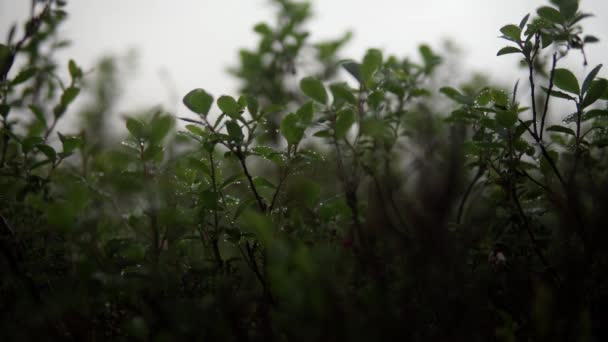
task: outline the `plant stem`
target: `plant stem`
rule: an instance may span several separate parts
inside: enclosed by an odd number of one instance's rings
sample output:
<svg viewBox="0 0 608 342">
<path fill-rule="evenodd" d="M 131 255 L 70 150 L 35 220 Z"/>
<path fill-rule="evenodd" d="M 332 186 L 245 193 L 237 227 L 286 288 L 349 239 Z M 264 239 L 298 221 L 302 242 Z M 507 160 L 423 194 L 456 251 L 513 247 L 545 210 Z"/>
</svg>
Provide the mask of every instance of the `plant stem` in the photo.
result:
<svg viewBox="0 0 608 342">
<path fill-rule="evenodd" d="M 556 68 L 557 60 L 557 53 L 554 53 L 552 59 L 552 67 L 550 73 L 549 84 L 544 106 L 543 113 L 541 120 L 540 133 L 540 139 L 542 142 L 543 138 L 544 126 L 546 118 L 548 111 L 550 100 L 550 95 L 552 91 L 554 84 L 554 77 Z"/>
<path fill-rule="evenodd" d="M 471 193 L 474 186 L 482 176 L 485 172 L 485 168 L 480 166 L 476 175 L 467 188 L 464 195 L 463 196 L 460 203 L 457 216 L 457 224 L 461 223 L 462 216 L 465 203 Z"/>
</svg>

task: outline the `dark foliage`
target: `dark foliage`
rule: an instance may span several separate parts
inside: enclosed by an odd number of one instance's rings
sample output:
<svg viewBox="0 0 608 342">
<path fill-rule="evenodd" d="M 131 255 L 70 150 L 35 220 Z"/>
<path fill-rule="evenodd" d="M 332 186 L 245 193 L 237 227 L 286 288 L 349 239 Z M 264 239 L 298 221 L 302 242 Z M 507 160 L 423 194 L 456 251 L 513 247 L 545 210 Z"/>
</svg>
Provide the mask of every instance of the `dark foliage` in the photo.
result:
<svg viewBox="0 0 608 342">
<path fill-rule="evenodd" d="M 214 96 L 201 89 L 191 90 L 182 100 L 191 113 L 167 113 L 160 107 L 124 118 L 129 135 L 116 145 L 108 133 L 108 117 L 118 94 L 120 61 L 106 58 L 89 74 L 73 61 L 57 63 L 52 54 L 67 43 L 57 39 L 57 28 L 66 18 L 64 0 L 33 1 L 31 17 L 21 31 L 14 29 L 0 49 L 0 272 L 0 340 L 152 340 L 325 341 L 608 341 L 603 310 L 608 301 L 607 205 L 608 81 L 598 76 L 601 64 L 581 76 L 559 66 L 564 58 L 580 58 L 586 64 L 585 46 L 598 40 L 582 33 L 581 21 L 590 15 L 579 11 L 577 0 L 558 0 L 500 31 L 509 44 L 497 54 L 518 56 L 529 77 L 508 91 L 474 82 L 460 88 L 432 89 L 444 57 L 423 44 L 416 59 L 398 58 L 370 48 L 360 61 L 340 59 L 338 53 L 351 35 L 331 41 L 310 43 L 304 25 L 310 14 L 310 4 L 284 0 L 274 0 L 280 11 L 276 25 L 261 23 L 254 28 L 261 38 L 257 50 L 240 52 L 240 64 L 232 71 L 242 82 L 242 96 Z M 78 115 L 82 122 L 69 133 L 55 129 L 65 115 Z M 84 95 L 88 102 L 73 106 Z"/>
</svg>

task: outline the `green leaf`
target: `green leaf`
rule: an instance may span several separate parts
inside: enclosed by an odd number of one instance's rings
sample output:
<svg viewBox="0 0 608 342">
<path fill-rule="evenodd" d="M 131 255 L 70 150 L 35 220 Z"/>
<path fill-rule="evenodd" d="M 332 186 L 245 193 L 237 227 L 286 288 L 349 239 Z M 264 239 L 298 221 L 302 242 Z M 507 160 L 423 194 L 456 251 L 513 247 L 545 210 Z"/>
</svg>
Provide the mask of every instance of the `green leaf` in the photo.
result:
<svg viewBox="0 0 608 342">
<path fill-rule="evenodd" d="M 42 123 L 44 127 L 48 127 L 46 119 L 44 113 L 43 113 L 41 108 L 35 105 L 30 105 L 29 108 L 30 110 L 34 115 L 37 119 L 38 121 Z"/>
<path fill-rule="evenodd" d="M 469 104 L 473 100 L 463 95 L 457 90 L 451 87 L 442 87 L 441 89 L 440 87 L 440 92 L 452 100 L 462 104 Z"/>
<path fill-rule="evenodd" d="M 300 122 L 304 125 L 307 126 L 311 124 L 314 114 L 314 106 L 313 102 L 310 101 L 300 107 L 296 113 L 299 117 Z"/>
<path fill-rule="evenodd" d="M 80 89 L 76 87 L 69 87 L 67 88 L 66 88 L 61 97 L 61 98 L 60 102 L 62 106 L 67 107 L 78 95 L 80 91 Z"/>
<path fill-rule="evenodd" d="M 51 146 L 44 144 L 40 144 L 36 146 L 38 149 L 40 151 L 50 160 L 54 161 L 56 158 L 56 152 Z"/>
<path fill-rule="evenodd" d="M 263 23 L 259 23 L 254 26 L 254 31 L 262 35 L 269 36 L 270 36 L 274 33 L 273 32 L 269 25 L 265 23 L 261 22 Z"/>
<path fill-rule="evenodd" d="M 519 27 L 522 31 L 523 30 L 529 19 L 530 15 L 531 14 L 527 14 L 520 22 Z"/>
<path fill-rule="evenodd" d="M 332 137 L 331 131 L 327 129 L 326 130 L 322 130 L 318 131 L 312 135 L 316 136 L 315 137 L 323 138 L 327 138 Z"/>
<path fill-rule="evenodd" d="M 218 207 L 219 197 L 220 199 L 219 193 L 211 191 L 212 190 L 207 190 L 202 192 L 199 198 L 199 203 L 203 209 L 216 210 Z"/>
<path fill-rule="evenodd" d="M 270 147 L 264 146 L 257 146 L 252 149 L 251 150 L 252 153 L 259 156 L 280 166 L 284 166 L 285 162 L 282 157 L 281 154 Z"/>
<path fill-rule="evenodd" d="M 186 107 L 190 110 L 200 115 L 205 116 L 209 113 L 211 106 L 213 103 L 213 96 L 209 94 L 203 89 L 198 88 L 191 91 L 183 98 L 183 102 Z"/>
<path fill-rule="evenodd" d="M 419 46 L 419 52 L 423 60 L 424 66 L 427 73 L 431 71 L 433 67 L 434 67 L 439 64 L 441 60 L 438 56 L 434 54 L 432 50 L 428 45 L 423 44 Z"/>
<path fill-rule="evenodd" d="M 492 99 L 497 106 L 505 107 L 508 105 L 509 99 L 508 95 L 503 91 L 501 90 L 495 89 L 491 89 Z"/>
<path fill-rule="evenodd" d="M 218 106 L 222 111 L 224 113 L 233 118 L 239 118 L 242 110 L 241 105 L 231 96 L 224 95 L 220 97 L 217 101 Z"/>
<path fill-rule="evenodd" d="M 595 118 L 600 117 L 608 117 L 608 110 L 595 109 L 587 112 L 584 116 L 584 121 Z"/>
<path fill-rule="evenodd" d="M 442 87 L 441 89 L 440 87 L 440 92 L 450 98 L 454 100 L 459 97 L 462 96 L 460 92 L 457 90 L 451 87 Z"/>
<path fill-rule="evenodd" d="M 76 149 L 82 147 L 84 144 L 84 140 L 79 136 L 64 136 L 63 134 L 59 133 L 58 134 L 59 138 L 62 143 L 63 151 L 64 154 L 68 154 L 72 152 Z"/>
<path fill-rule="evenodd" d="M 243 109 L 246 107 L 247 107 L 247 97 L 245 96 L 240 96 L 237 101 L 237 102 L 242 110 Z"/>
<path fill-rule="evenodd" d="M 138 120 L 133 118 L 127 118 L 126 121 L 126 127 L 133 137 L 140 139 L 144 137 L 145 130 L 144 129 L 144 124 Z"/>
<path fill-rule="evenodd" d="M 262 109 L 261 114 L 264 115 L 276 113 L 278 113 L 284 110 L 285 108 L 285 106 L 280 104 L 272 104 L 267 106 Z"/>
<path fill-rule="evenodd" d="M 150 134 L 149 138 L 151 143 L 154 144 L 161 142 L 167 135 L 172 128 L 174 123 L 173 118 L 167 115 L 163 115 L 154 118 L 150 124 Z"/>
<path fill-rule="evenodd" d="M 521 30 L 518 26 L 510 24 L 505 26 L 500 29 L 501 33 L 503 33 L 504 37 L 508 38 L 508 39 L 519 43 L 521 35 Z"/>
<path fill-rule="evenodd" d="M 574 101 L 575 99 L 574 97 L 565 93 L 558 91 L 555 90 L 551 90 L 550 96 L 552 96 L 560 98 Z M 549 91 L 547 88 L 543 87 L 541 87 L 542 89 L 545 93 L 549 93 Z"/>
<path fill-rule="evenodd" d="M 551 132 L 555 132 L 569 134 L 573 136 L 576 136 L 575 132 L 571 129 L 567 127 L 556 125 L 554 125 L 547 128 L 546 131 Z"/>
<path fill-rule="evenodd" d="M 256 187 L 265 187 L 269 188 L 274 189 L 277 187 L 275 185 L 265 178 L 263 177 L 257 176 L 253 178 L 253 182 Z"/>
<path fill-rule="evenodd" d="M 384 100 L 385 98 L 385 93 L 381 91 L 374 91 L 374 92 L 368 95 L 367 101 L 370 107 L 374 109 L 377 109 Z"/>
<path fill-rule="evenodd" d="M 347 60 L 342 62 L 341 65 L 344 69 L 356 79 L 360 84 L 362 83 L 361 72 L 361 65 L 358 63 L 351 60 Z"/>
<path fill-rule="evenodd" d="M 155 160 L 157 160 L 157 158 L 162 158 L 163 148 L 159 146 L 155 145 L 151 145 L 147 147 L 142 156 L 144 161 Z"/>
<path fill-rule="evenodd" d="M 356 120 L 355 114 L 353 110 L 349 108 L 338 111 L 335 126 L 335 131 L 336 139 L 340 139 L 344 138 Z"/>
<path fill-rule="evenodd" d="M 383 57 L 381 51 L 376 49 L 369 49 L 364 57 L 363 62 L 360 68 L 361 78 L 365 85 L 369 87 L 373 79 L 373 75 L 379 70 L 382 64 Z"/>
<path fill-rule="evenodd" d="M 515 47 L 509 46 L 505 47 L 504 47 L 498 51 L 497 56 L 500 56 L 508 54 L 519 53 L 521 52 L 521 50 Z"/>
<path fill-rule="evenodd" d="M 206 135 L 204 131 L 201 127 L 194 125 L 186 125 L 185 128 L 190 132 L 198 136 L 205 137 Z"/>
<path fill-rule="evenodd" d="M 26 153 L 30 152 L 35 147 L 40 144 L 44 144 L 44 142 L 42 138 L 37 136 L 29 136 L 22 140 L 21 143 L 23 152 Z"/>
<path fill-rule="evenodd" d="M 475 101 L 476 103 L 481 106 L 486 106 L 493 98 L 491 89 L 486 88 L 479 92 L 480 93 L 476 96 Z"/>
<path fill-rule="evenodd" d="M 496 117 L 495 115 L 496 120 L 500 125 L 504 127 L 509 128 L 513 127 L 517 122 L 518 121 L 518 117 L 516 113 L 512 111 L 506 111 L 500 110 L 496 112 Z"/>
<path fill-rule="evenodd" d="M 575 15 L 578 10 L 578 1 L 580 0 L 551 0 L 551 2 L 559 8 L 562 15 L 566 19 L 570 19 L 575 16 Z"/>
<path fill-rule="evenodd" d="M 301 123 L 299 116 L 295 113 L 290 113 L 284 117 L 281 123 L 280 128 L 281 133 L 285 138 L 290 145 L 294 145 L 298 144 L 303 137 L 305 129 Z"/>
<path fill-rule="evenodd" d="M 77 65 L 74 60 L 70 59 L 68 63 L 68 68 L 71 78 L 74 80 L 81 78 L 83 76 L 83 72 L 82 71 Z"/>
<path fill-rule="evenodd" d="M 244 136 L 243 135 L 241 128 L 236 121 L 232 120 L 227 122 L 226 121 L 226 126 L 228 133 L 229 136 L 237 143 L 242 141 Z"/>
<path fill-rule="evenodd" d="M 355 96 L 350 89 L 346 83 L 338 83 L 330 85 L 330 89 L 332 93 L 334 105 L 338 105 L 345 102 L 353 105 L 357 105 L 357 100 Z"/>
<path fill-rule="evenodd" d="M 237 181 L 245 176 L 243 173 L 237 173 L 223 181 L 221 185 L 219 187 L 220 190 L 222 190 L 231 185 L 236 183 Z"/>
<path fill-rule="evenodd" d="M 554 41 L 554 36 L 550 34 L 542 33 L 541 34 L 541 39 L 542 47 L 543 49 L 551 45 Z"/>
<path fill-rule="evenodd" d="M 28 68 L 21 70 L 17 75 L 11 82 L 11 86 L 15 86 L 22 83 L 27 81 L 37 73 L 38 69 L 34 67 L 28 67 Z"/>
<path fill-rule="evenodd" d="M 600 99 L 605 92 L 608 91 L 608 80 L 604 79 L 600 79 L 592 82 L 585 97 L 582 103 L 582 106 L 585 107 L 589 106 L 596 102 L 599 98 Z"/>
<path fill-rule="evenodd" d="M 583 83 L 581 91 L 582 91 L 582 94 L 585 94 L 591 85 L 591 82 L 593 82 L 603 65 L 601 64 L 600 64 L 594 68 L 586 77 Z"/>
<path fill-rule="evenodd" d="M 314 100 L 322 104 L 326 105 L 328 100 L 327 92 L 321 81 L 315 78 L 311 77 L 307 77 L 302 79 L 300 83 L 300 87 L 303 93 Z"/>
<path fill-rule="evenodd" d="M 247 96 L 247 108 L 252 117 L 256 117 L 258 113 L 259 109 L 259 104 L 256 98 L 255 98 L 251 96 Z"/>
<path fill-rule="evenodd" d="M 595 43 L 599 42 L 599 39 L 596 37 L 592 35 L 588 35 L 584 37 L 584 43 L 587 44 Z"/>
<path fill-rule="evenodd" d="M 553 23 L 558 24 L 563 23 L 565 20 L 561 13 L 556 9 L 552 7 L 547 6 L 543 6 L 543 7 L 538 8 L 537 12 L 540 17 Z"/>
<path fill-rule="evenodd" d="M 559 88 L 565 91 L 578 95 L 580 92 L 580 87 L 577 79 L 575 75 L 570 71 L 566 69 L 561 68 L 555 70 L 554 79 L 554 84 Z"/>
</svg>

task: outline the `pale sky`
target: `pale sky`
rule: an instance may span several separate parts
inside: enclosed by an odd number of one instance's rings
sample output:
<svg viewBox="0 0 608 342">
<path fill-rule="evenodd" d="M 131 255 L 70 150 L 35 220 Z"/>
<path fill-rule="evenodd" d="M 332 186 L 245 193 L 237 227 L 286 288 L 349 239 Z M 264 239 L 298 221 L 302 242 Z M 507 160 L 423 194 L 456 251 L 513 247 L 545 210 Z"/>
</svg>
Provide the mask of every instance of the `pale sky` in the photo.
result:
<svg viewBox="0 0 608 342">
<path fill-rule="evenodd" d="M 163 104 L 174 110 L 185 110 L 172 99 L 161 75 L 164 71 L 170 75 L 175 93 L 180 97 L 193 88 L 202 87 L 215 94 L 234 94 L 238 82 L 225 71 L 228 67 L 236 65 L 239 47 L 254 47 L 257 39 L 251 28 L 258 22 L 273 19 L 274 8 L 265 0 L 69 0 L 67 10 L 70 16 L 62 31 L 64 36 L 73 41 L 73 45 L 59 55 L 66 60 L 73 58 L 85 69 L 92 67 L 96 59 L 107 53 L 124 55 L 129 48 L 136 48 L 139 53 L 139 68 L 125 91 L 124 109 L 155 104 Z M 549 2 L 539 0 L 312 0 L 315 17 L 308 24 L 312 34 L 311 41 L 339 36 L 348 30 L 354 31 L 354 37 L 343 52 L 344 57 L 360 59 L 368 47 L 375 47 L 399 56 L 416 55 L 417 45 L 427 43 L 433 47 L 439 47 L 443 38 L 452 38 L 464 52 L 463 58 L 465 70 L 485 71 L 495 80 L 512 83 L 520 76 L 513 76 L 517 59 L 513 57 L 495 57 L 497 51 L 507 43 L 498 39 L 500 26 L 510 23 L 518 24 L 522 16 Z M 588 48 L 590 67 L 608 60 L 608 0 L 581 0 L 581 10 L 596 13 L 596 17 L 584 21 L 586 32 L 600 37 L 600 43 Z M 11 23 L 27 16 L 30 0 L 0 0 L 0 37 L 4 37 Z"/>
</svg>

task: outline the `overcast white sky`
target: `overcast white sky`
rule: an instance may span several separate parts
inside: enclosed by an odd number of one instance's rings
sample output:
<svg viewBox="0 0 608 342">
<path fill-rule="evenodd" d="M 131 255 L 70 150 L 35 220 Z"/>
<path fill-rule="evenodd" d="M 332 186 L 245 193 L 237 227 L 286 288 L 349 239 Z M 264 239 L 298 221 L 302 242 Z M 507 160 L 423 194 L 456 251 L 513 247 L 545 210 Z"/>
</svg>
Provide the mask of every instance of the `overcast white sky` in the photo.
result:
<svg viewBox="0 0 608 342">
<path fill-rule="evenodd" d="M 193 88 L 202 87 L 216 94 L 233 93 L 237 85 L 236 80 L 226 73 L 226 68 L 237 63 L 237 52 L 240 47 L 253 47 L 257 39 L 250 27 L 261 21 L 273 19 L 274 8 L 265 0 L 69 0 L 67 10 L 71 16 L 63 30 L 64 36 L 75 43 L 61 55 L 67 59 L 73 58 L 86 69 L 92 66 L 97 58 L 108 53 L 123 54 L 131 47 L 138 49 L 140 63 L 135 80 L 127 88 L 125 106 L 142 106 L 162 103 L 174 108 L 160 71 L 165 70 L 173 80 L 176 93 L 181 96 Z M 417 46 L 422 42 L 438 47 L 443 38 L 454 38 L 466 52 L 464 56 L 465 68 L 486 71 L 495 79 L 510 82 L 515 81 L 512 72 L 516 59 L 509 57 L 496 58 L 495 54 L 505 43 L 497 38 L 501 26 L 508 23 L 517 23 L 527 13 L 548 2 L 539 0 L 312 0 L 315 16 L 309 24 L 313 40 L 336 37 L 348 30 L 354 31 L 354 38 L 344 51 L 345 57 L 360 58 L 368 47 L 378 47 L 387 52 L 402 56 L 415 54 Z M 600 37 L 602 43 L 588 49 L 591 67 L 598 63 L 608 61 L 608 0 L 581 0 L 581 10 L 595 13 L 596 17 L 585 21 L 586 32 Z M 27 16 L 30 0 L 0 0 L 0 37 L 4 37 L 11 23 Z"/>
</svg>

